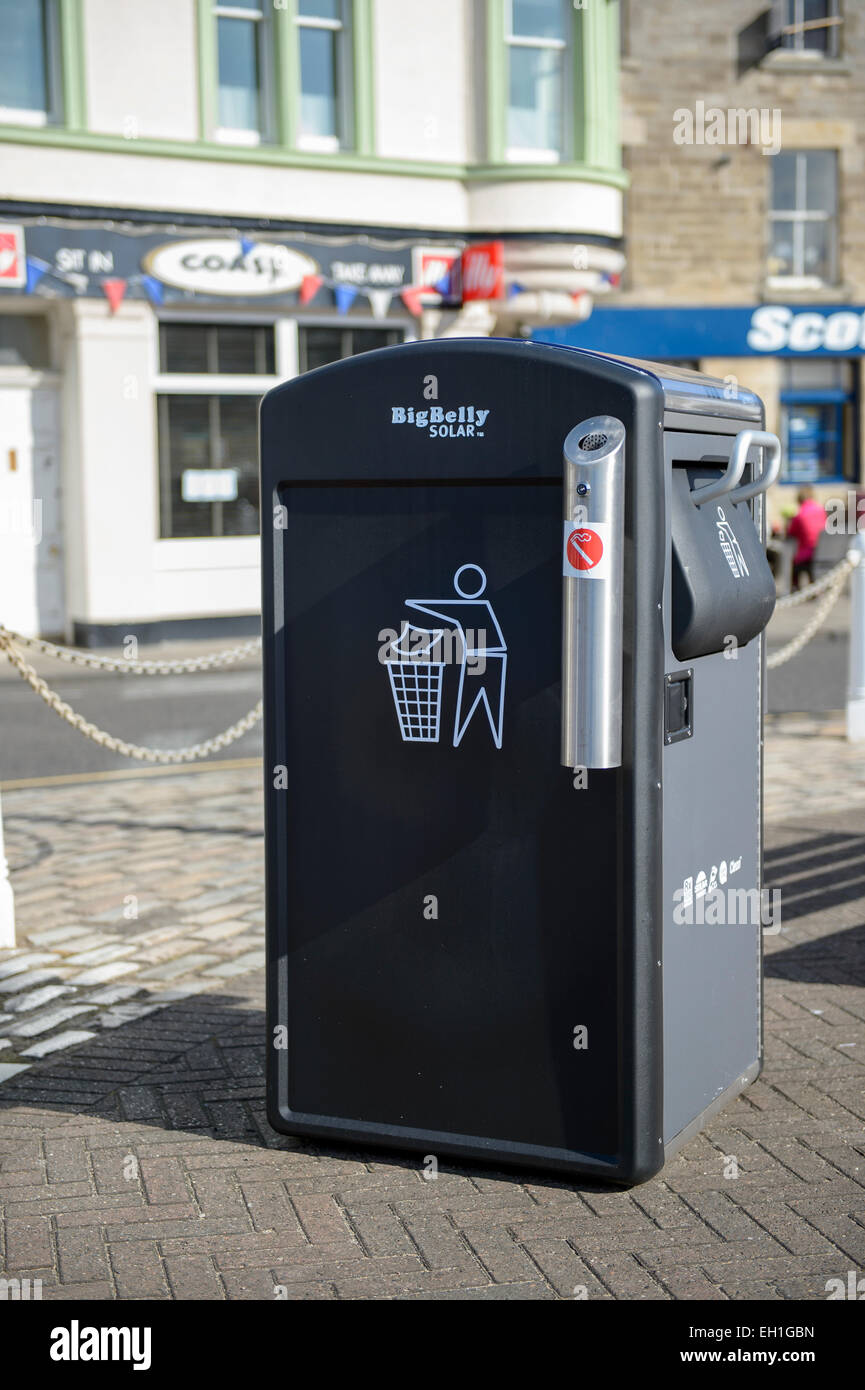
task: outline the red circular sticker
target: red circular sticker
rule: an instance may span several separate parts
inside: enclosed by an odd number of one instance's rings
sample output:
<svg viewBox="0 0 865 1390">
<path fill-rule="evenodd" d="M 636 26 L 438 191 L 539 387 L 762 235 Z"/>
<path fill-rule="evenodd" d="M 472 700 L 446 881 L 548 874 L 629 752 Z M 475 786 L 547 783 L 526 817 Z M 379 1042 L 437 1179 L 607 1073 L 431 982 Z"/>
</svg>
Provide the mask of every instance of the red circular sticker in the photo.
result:
<svg viewBox="0 0 865 1390">
<path fill-rule="evenodd" d="M 598 533 L 586 527 L 582 527 L 571 532 L 567 540 L 567 557 L 570 564 L 576 570 L 589 570 L 595 567 L 601 559 L 603 554 L 603 542 Z"/>
</svg>

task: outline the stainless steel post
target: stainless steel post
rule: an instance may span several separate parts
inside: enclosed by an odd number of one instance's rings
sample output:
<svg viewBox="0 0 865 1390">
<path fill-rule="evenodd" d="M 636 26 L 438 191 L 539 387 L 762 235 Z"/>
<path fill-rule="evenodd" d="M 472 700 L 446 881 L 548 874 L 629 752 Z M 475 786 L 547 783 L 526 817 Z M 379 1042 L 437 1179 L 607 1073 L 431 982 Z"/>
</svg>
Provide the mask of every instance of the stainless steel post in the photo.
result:
<svg viewBox="0 0 865 1390">
<path fill-rule="evenodd" d="M 865 534 L 857 532 L 851 544 L 849 554 L 851 558 L 856 557 L 856 564 L 851 576 L 851 596 L 848 683 L 846 714 L 847 738 L 852 741 L 865 741 Z"/>
<path fill-rule="evenodd" d="M 622 719 L 622 607 L 624 538 L 625 430 L 621 422 L 613 417 L 601 416 L 586 419 L 568 434 L 564 444 L 563 631 L 562 658 L 562 727 L 561 764 L 571 768 L 612 768 L 621 765 Z"/>
</svg>

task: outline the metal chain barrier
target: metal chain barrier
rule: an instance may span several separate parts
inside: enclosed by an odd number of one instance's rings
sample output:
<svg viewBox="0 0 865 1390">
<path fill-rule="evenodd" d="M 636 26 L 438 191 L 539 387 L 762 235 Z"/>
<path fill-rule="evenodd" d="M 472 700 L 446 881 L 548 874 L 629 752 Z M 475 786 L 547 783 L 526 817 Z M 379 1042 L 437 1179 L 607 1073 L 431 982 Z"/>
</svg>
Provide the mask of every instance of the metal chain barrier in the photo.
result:
<svg viewBox="0 0 865 1390">
<path fill-rule="evenodd" d="M 826 595 L 810 620 L 799 634 L 787 644 L 767 657 L 767 671 L 783 665 L 798 653 L 813 637 L 835 604 L 844 588 L 849 574 L 858 564 L 858 555 L 848 555 L 820 581 L 790 596 L 786 606 L 792 606 L 820 593 Z M 780 600 L 776 606 L 783 604 L 785 600 Z"/>
<path fill-rule="evenodd" d="M 75 712 L 37 673 L 16 648 L 16 641 L 63 662 L 114 673 L 150 676 L 193 673 L 224 668 L 253 655 L 261 649 L 261 637 L 238 646 L 186 661 L 143 661 L 100 657 L 13 632 L 0 623 L 0 646 L 22 677 L 50 708 L 73 727 L 99 745 L 126 757 L 153 764 L 180 764 L 206 758 L 233 744 L 262 719 L 263 702 L 259 701 L 242 719 L 220 734 L 201 743 L 176 750 L 158 750 L 129 743 L 100 729 Z M 813 637 L 840 596 L 848 575 L 858 563 L 858 555 L 848 555 L 819 581 L 776 601 L 776 608 L 794 607 L 822 594 L 825 598 L 800 634 L 767 658 L 767 670 L 776 669 L 792 659 Z"/>
<path fill-rule="evenodd" d="M 776 600 L 775 610 L 797 606 L 817 597 L 831 587 L 842 570 L 846 573 L 848 569 L 855 567 L 855 562 L 851 563 L 848 555 L 825 574 L 823 578 Z"/>
<path fill-rule="evenodd" d="M 0 623 L 0 638 L 4 645 L 9 641 L 24 645 L 63 662 L 114 673 L 151 676 L 191 673 L 222 668 L 233 664 L 261 650 L 261 637 L 253 639 L 241 645 L 185 661 L 139 661 L 95 656 L 79 650 L 59 646 L 45 640 L 26 636 L 9 630 Z"/>
<path fill-rule="evenodd" d="M 15 647 L 12 634 L 0 625 L 0 645 L 21 676 L 51 709 L 74 728 L 100 746 L 129 758 L 153 764 L 180 764 L 206 758 L 230 745 L 250 730 L 262 717 L 264 703 L 260 700 L 247 715 L 222 733 L 201 743 L 176 750 L 157 750 L 129 743 L 102 730 L 79 715 L 43 680 Z M 141 669 L 136 674 L 162 674 L 156 669 L 161 663 L 136 663 Z M 186 670 L 200 670 L 208 667 L 191 663 L 165 663 Z M 29 639 L 30 645 L 51 649 L 52 644 Z M 253 650 L 257 644 L 253 642 L 245 645 Z M 228 664 L 214 661 L 213 665 Z M 128 669 L 125 664 L 117 669 Z M 233 655 L 232 660 L 241 659 Z"/>
</svg>

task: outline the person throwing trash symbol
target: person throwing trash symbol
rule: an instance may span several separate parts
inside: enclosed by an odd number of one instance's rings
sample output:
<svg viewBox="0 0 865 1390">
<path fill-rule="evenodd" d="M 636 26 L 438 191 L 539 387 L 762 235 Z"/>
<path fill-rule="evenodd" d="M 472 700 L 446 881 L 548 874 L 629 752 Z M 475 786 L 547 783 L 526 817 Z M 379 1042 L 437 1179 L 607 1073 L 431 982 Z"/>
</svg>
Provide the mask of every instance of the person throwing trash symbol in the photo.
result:
<svg viewBox="0 0 865 1390">
<path fill-rule="evenodd" d="M 485 572 L 476 564 L 464 564 L 456 570 L 453 582 L 457 598 L 405 600 L 407 607 L 446 622 L 457 630 L 462 648 L 462 655 L 454 725 L 453 746 L 458 747 L 475 712 L 484 708 L 496 748 L 501 749 L 507 661 L 507 646 L 491 603 L 483 597 L 487 582 Z"/>
</svg>

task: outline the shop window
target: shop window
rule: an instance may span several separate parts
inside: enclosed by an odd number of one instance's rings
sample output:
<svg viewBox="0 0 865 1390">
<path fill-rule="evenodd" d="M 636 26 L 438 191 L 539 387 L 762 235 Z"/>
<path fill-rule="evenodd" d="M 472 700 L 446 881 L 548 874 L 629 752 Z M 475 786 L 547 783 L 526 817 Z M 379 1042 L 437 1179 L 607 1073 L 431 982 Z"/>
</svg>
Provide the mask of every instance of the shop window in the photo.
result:
<svg viewBox="0 0 865 1390">
<path fill-rule="evenodd" d="M 370 329 L 315 326 L 301 326 L 299 330 L 299 365 L 302 372 L 310 370 L 368 350 L 394 345 L 403 341 L 404 335 L 401 329 Z"/>
<path fill-rule="evenodd" d="M 297 26 L 299 73 L 299 99 L 297 144 L 302 148 L 334 151 L 351 144 L 350 121 L 351 71 L 350 32 L 350 6 L 343 0 L 297 0 Z"/>
<path fill-rule="evenodd" d="M 49 368 L 51 363 L 48 319 L 40 315 L 2 313 L 0 317 L 0 367 L 25 367 L 38 370 Z"/>
<path fill-rule="evenodd" d="M 836 58 L 840 49 L 841 20 L 839 0 L 775 0 L 773 11 L 773 28 L 778 46 L 787 54 Z"/>
<path fill-rule="evenodd" d="M 160 371 L 167 373 L 209 373 L 259 375 L 271 375 L 275 372 L 274 333 L 272 325 L 203 324 L 163 322 L 160 326 Z"/>
<path fill-rule="evenodd" d="M 230 3 L 215 3 L 214 8 L 216 23 L 218 85 L 216 138 L 252 144 L 271 138 L 273 127 L 272 113 L 270 56 L 272 49 L 269 30 L 268 5 L 262 0 L 230 0 Z"/>
<path fill-rule="evenodd" d="M 373 151 L 371 0 L 198 0 L 202 135 L 221 141 L 252 145 L 267 143 L 326 154 L 348 149 Z"/>
<path fill-rule="evenodd" d="M 259 528 L 258 485 L 258 408 L 261 397 L 276 379 L 273 325 L 175 323 L 160 323 L 160 376 L 157 397 L 160 484 L 160 535 L 164 538 L 206 538 L 257 535 Z"/>
<path fill-rule="evenodd" d="M 770 223 L 769 281 L 789 286 L 793 282 L 802 287 L 813 288 L 835 283 L 838 276 L 837 251 L 838 190 L 837 154 L 833 149 L 777 153 L 771 160 L 772 189 Z"/>
<path fill-rule="evenodd" d="M 43 125 L 59 118 L 59 49 L 57 28 L 58 20 L 56 0 L 0 0 L 0 122 L 34 125 Z"/>
<path fill-rule="evenodd" d="M 781 481 L 795 484 L 845 480 L 853 481 L 858 477 L 856 384 L 854 363 L 845 359 L 822 358 L 811 361 L 782 361 L 781 405 L 783 456 Z"/>
<path fill-rule="evenodd" d="M 508 74 L 508 97 L 506 134 L 507 158 L 513 161 L 557 162 L 571 156 L 566 134 L 570 126 L 573 6 L 566 0 L 505 0 Z"/>
</svg>

